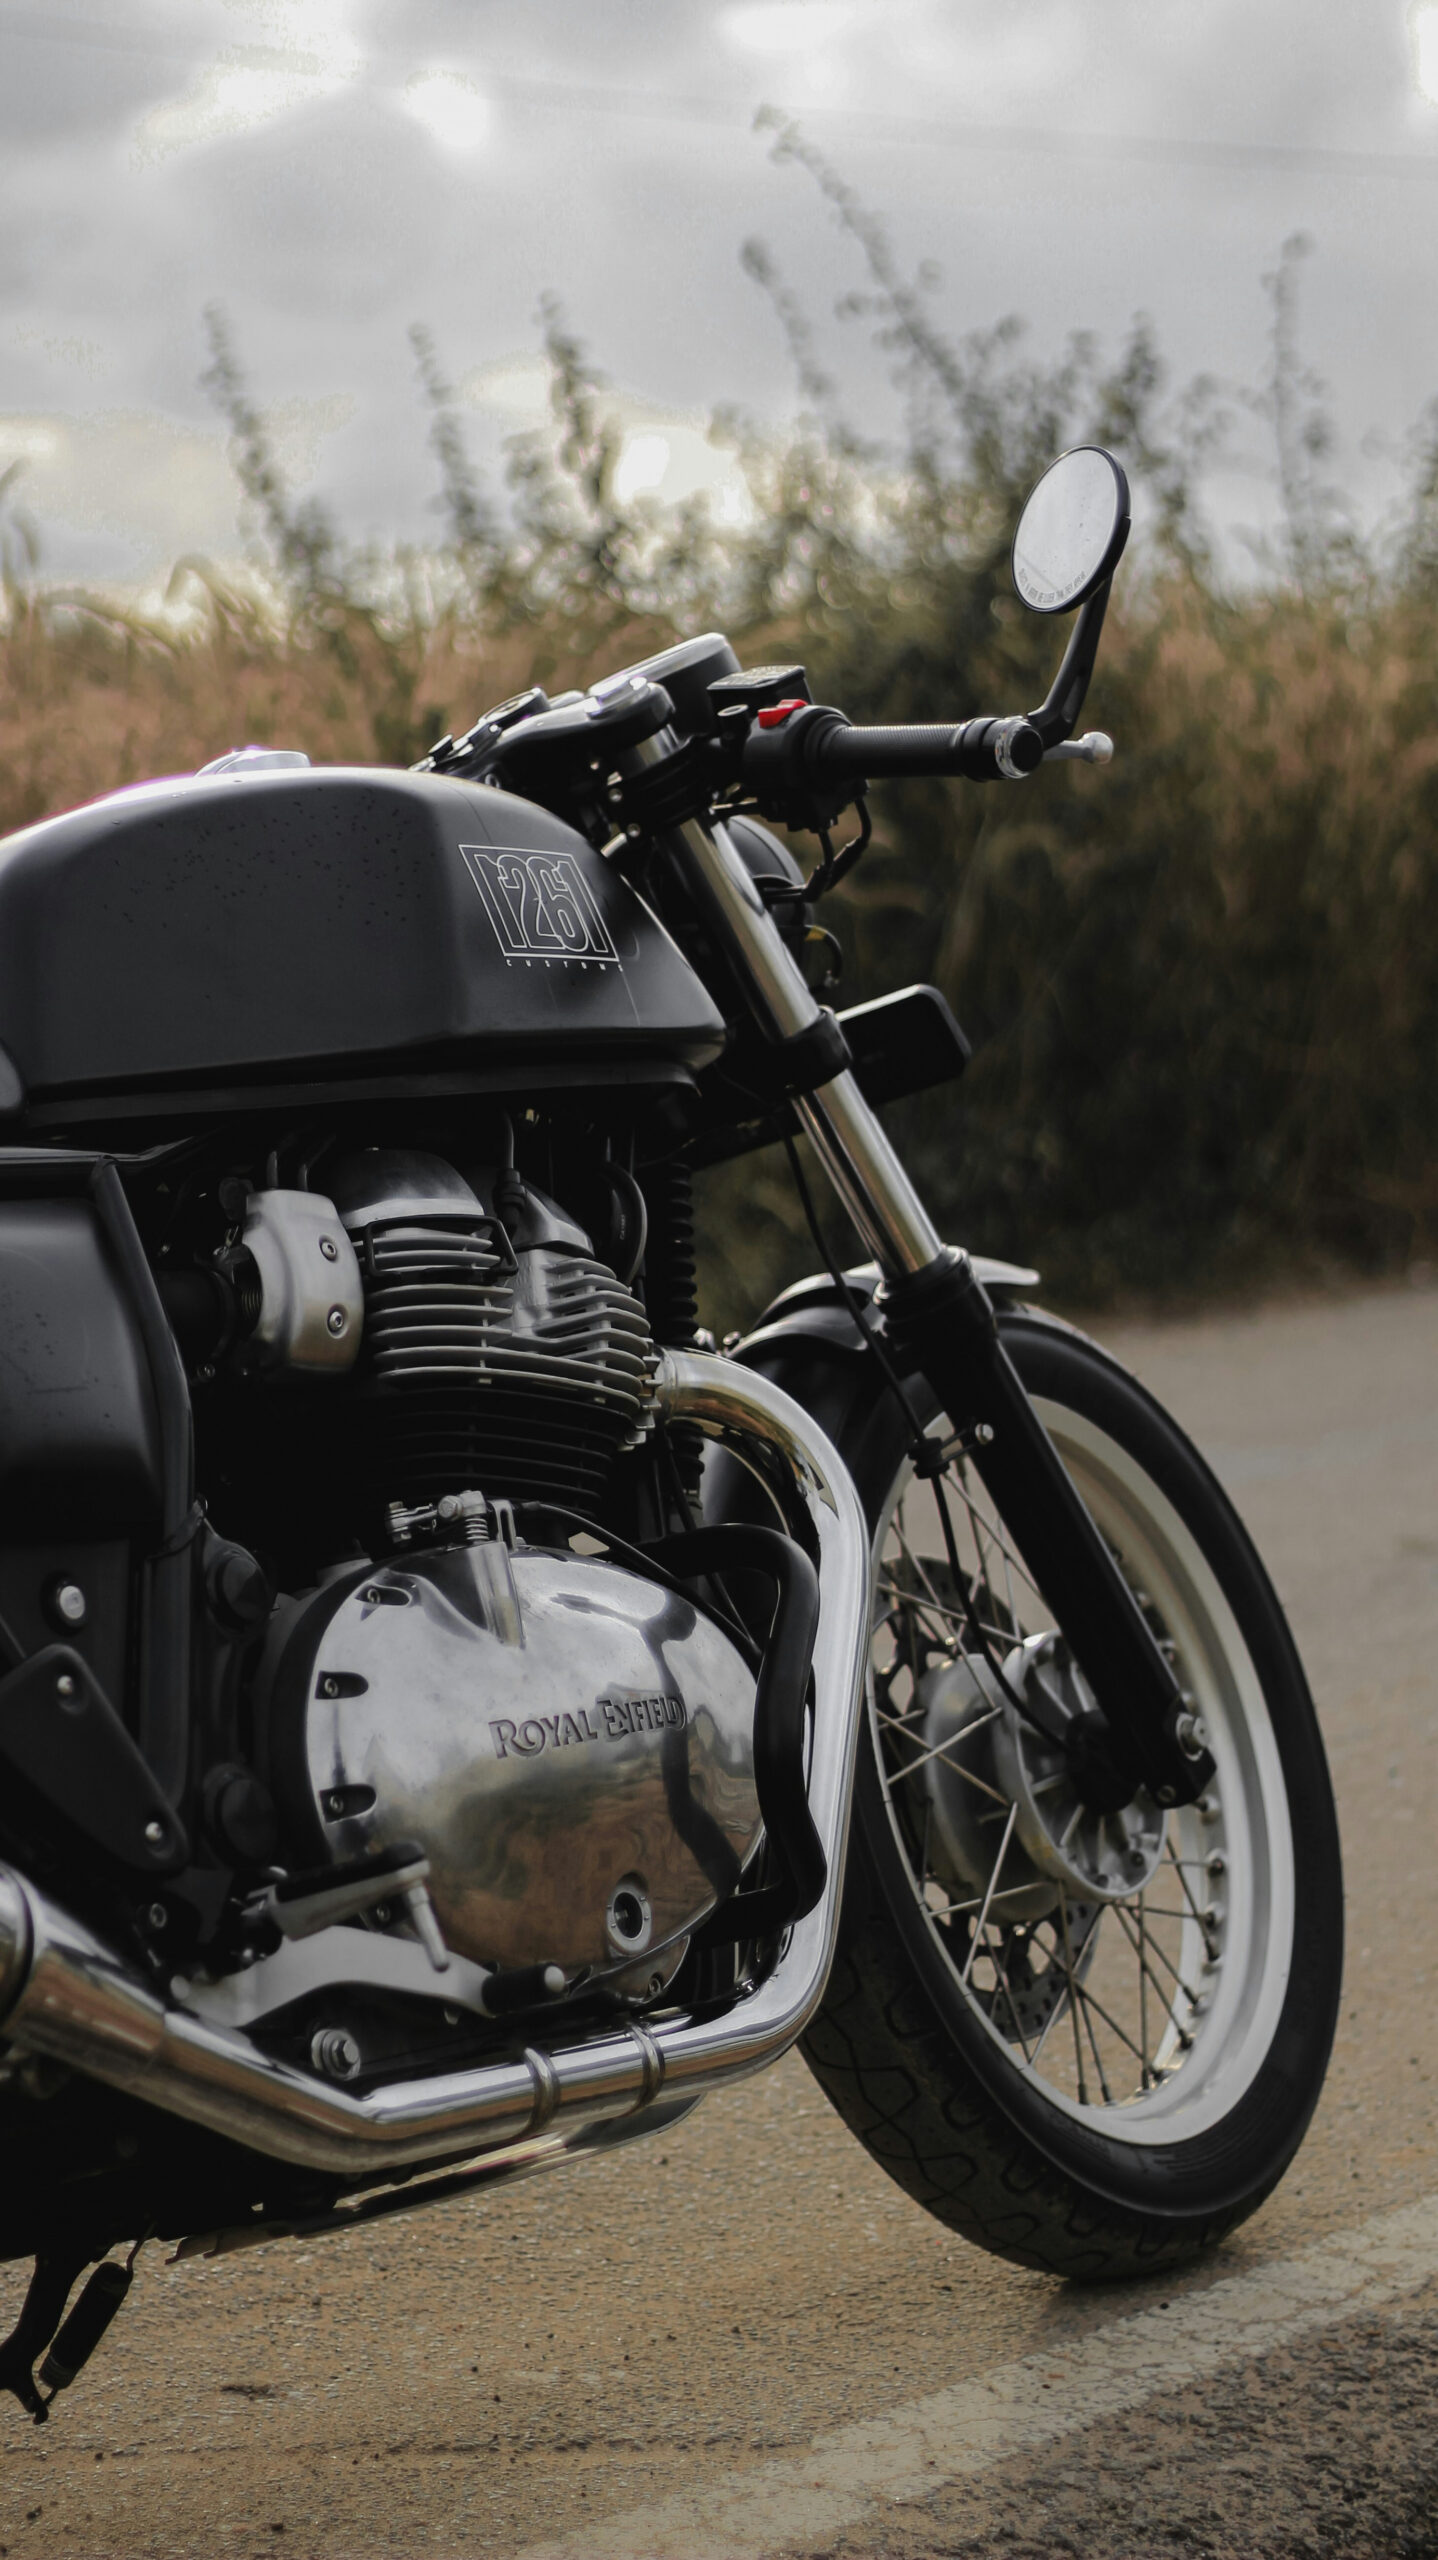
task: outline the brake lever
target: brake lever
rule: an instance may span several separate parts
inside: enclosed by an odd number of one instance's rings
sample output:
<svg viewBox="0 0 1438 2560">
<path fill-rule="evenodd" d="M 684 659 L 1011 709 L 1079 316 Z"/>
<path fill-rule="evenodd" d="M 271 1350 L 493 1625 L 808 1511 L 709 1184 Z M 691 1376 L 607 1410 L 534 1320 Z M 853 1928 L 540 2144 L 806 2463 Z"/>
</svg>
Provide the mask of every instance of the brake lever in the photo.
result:
<svg viewBox="0 0 1438 2560">
<path fill-rule="evenodd" d="M 1060 742 L 1046 750 L 1043 759 L 1045 763 L 1063 760 L 1076 760 L 1095 765 L 1106 765 L 1112 761 L 1115 752 L 1113 739 L 1102 731 L 1091 731 L 1077 739 Z"/>
</svg>

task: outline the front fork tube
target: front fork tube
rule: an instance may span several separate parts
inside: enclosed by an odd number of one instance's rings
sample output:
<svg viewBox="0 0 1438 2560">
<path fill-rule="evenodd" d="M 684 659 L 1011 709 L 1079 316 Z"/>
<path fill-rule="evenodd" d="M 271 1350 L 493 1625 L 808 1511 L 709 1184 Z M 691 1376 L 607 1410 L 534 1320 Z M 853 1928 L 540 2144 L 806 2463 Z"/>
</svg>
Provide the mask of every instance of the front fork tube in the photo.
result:
<svg viewBox="0 0 1438 2560">
<path fill-rule="evenodd" d="M 1190 1708 L 1124 1576 L 1060 1458 L 999 1337 L 991 1305 L 965 1255 L 954 1253 L 909 1280 L 886 1284 L 883 1295 L 891 1340 L 904 1362 L 924 1374 L 963 1440 L 966 1456 L 983 1483 L 1102 1709 L 1121 1769 L 1141 1776 L 1161 1805 L 1195 1801 L 1215 1772 L 1212 1756 L 1183 1739 Z"/>
<path fill-rule="evenodd" d="M 1121 1571 L 1065 1469 L 999 1338 L 990 1302 L 964 1254 L 945 1248 L 875 1114 L 848 1072 L 797 1100 L 794 1106 L 839 1199 L 884 1275 L 882 1302 L 890 1334 L 901 1357 L 924 1375 L 942 1404 L 1098 1701 L 1124 1762 L 1167 1804 L 1195 1800 L 1214 1772 L 1211 1756 L 1186 1749 L 1179 1736 L 1184 1698 Z M 819 1019 L 820 1009 L 774 924 L 746 866 L 722 823 L 689 822 L 669 836 L 670 849 L 711 932 L 734 969 L 758 1026 L 774 1042 L 789 1042 Z"/>
<path fill-rule="evenodd" d="M 885 1274 L 881 1300 L 891 1341 L 906 1365 L 922 1372 L 937 1395 L 1100 1704 L 1125 1764 L 1139 1771 L 1161 1803 L 1192 1801 L 1214 1773 L 1211 1756 L 1185 1750 L 1178 1730 L 1187 1703 L 1127 1583 L 1060 1458 L 998 1335 L 992 1307 L 966 1256 L 943 1248 L 880 1125 L 851 1076 L 845 1075 L 795 1106 L 842 1203 Z"/>
</svg>

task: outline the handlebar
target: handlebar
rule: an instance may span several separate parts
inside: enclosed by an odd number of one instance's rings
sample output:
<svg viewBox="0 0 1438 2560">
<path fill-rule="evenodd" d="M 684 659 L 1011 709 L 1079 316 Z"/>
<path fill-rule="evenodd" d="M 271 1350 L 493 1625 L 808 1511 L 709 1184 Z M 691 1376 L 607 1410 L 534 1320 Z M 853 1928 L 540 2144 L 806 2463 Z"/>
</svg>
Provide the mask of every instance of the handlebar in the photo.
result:
<svg viewBox="0 0 1438 2560">
<path fill-rule="evenodd" d="M 827 706 L 795 701 L 761 711 L 742 744 L 741 777 L 761 808 L 777 811 L 800 804 L 807 794 L 842 801 L 870 783 L 882 779 L 944 777 L 981 781 L 1022 779 L 1044 760 L 1044 743 L 1040 732 L 1023 716 L 975 718 L 959 724 L 865 727 L 851 725 L 843 714 Z"/>
<path fill-rule="evenodd" d="M 1045 749 L 1044 762 L 1077 760 L 1096 765 L 1105 765 L 1113 761 L 1114 747 L 1113 739 L 1101 731 L 1092 731 L 1075 740 L 1064 741 Z"/>
<path fill-rule="evenodd" d="M 978 718 L 956 725 L 932 725 L 816 728 L 804 758 L 817 782 L 936 777 L 954 777 L 972 780 L 1017 779 L 1036 769 L 1044 754 L 1040 735 L 1024 718 Z"/>
</svg>

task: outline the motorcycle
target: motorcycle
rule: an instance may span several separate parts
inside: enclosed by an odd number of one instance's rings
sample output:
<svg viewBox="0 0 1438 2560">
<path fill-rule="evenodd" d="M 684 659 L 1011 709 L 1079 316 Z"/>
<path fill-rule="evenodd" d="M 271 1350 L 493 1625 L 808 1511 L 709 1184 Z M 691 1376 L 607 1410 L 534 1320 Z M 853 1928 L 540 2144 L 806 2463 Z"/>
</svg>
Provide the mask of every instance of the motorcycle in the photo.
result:
<svg viewBox="0 0 1438 2560">
<path fill-rule="evenodd" d="M 1259 1558 L 1203 1459 L 1142 1387 L 1094 1343 L 1033 1305 L 1034 1272 L 946 1245 L 884 1132 L 877 1105 L 957 1076 L 967 1045 L 943 997 L 920 986 L 836 1014 L 811 989 L 801 956 L 816 904 L 863 854 L 872 784 L 928 774 L 1010 789 L 1047 762 L 1112 755 L 1102 735 L 1075 736 L 1130 515 L 1123 471 L 1097 447 L 1054 462 L 1023 509 L 1011 557 L 1023 604 L 1075 622 L 1048 698 L 1032 714 L 870 729 L 813 700 L 800 666 L 742 667 L 725 638 L 704 634 L 553 702 L 535 687 L 403 771 L 313 768 L 302 753 L 249 747 L 28 828 L 0 851 L 0 2255 L 36 2261 L 0 2381 L 38 2421 L 95 2349 L 151 2237 L 184 2257 L 345 2230 L 650 2135 L 797 2044 L 844 2121 L 909 2195 L 983 2248 L 1066 2276 L 1118 2278 L 1190 2258 L 1253 2212 L 1291 2162 L 1319 2095 L 1337 2012 L 1343 1918 L 1335 1811 L 1303 1668 Z M 775 1141 L 789 1148 L 824 1266 L 721 1353 L 698 1322 L 693 1177 Z M 869 1258 L 830 1261 L 794 1141 L 804 1136 Z M 773 825 L 821 847 L 807 875 Z"/>
</svg>

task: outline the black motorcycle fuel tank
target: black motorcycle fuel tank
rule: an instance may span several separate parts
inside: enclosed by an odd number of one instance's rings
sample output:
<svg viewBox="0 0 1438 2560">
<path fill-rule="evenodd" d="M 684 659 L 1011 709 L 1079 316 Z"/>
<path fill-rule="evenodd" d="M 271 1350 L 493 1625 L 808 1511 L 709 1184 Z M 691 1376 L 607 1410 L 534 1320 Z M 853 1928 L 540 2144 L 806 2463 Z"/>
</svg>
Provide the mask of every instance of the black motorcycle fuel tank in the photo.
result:
<svg viewBox="0 0 1438 2560">
<path fill-rule="evenodd" d="M 241 1100 L 275 1086 L 460 1068 L 519 1082 L 532 1066 L 545 1082 L 671 1075 L 709 1062 L 723 1046 L 724 1026 L 703 985 L 656 918 L 605 859 L 551 813 L 507 793 L 434 775 L 354 768 L 296 768 L 166 779 L 129 788 L 0 842 L 0 1038 L 36 1122 L 74 1119 L 89 1099 L 153 1110 L 169 1099 Z"/>
</svg>

